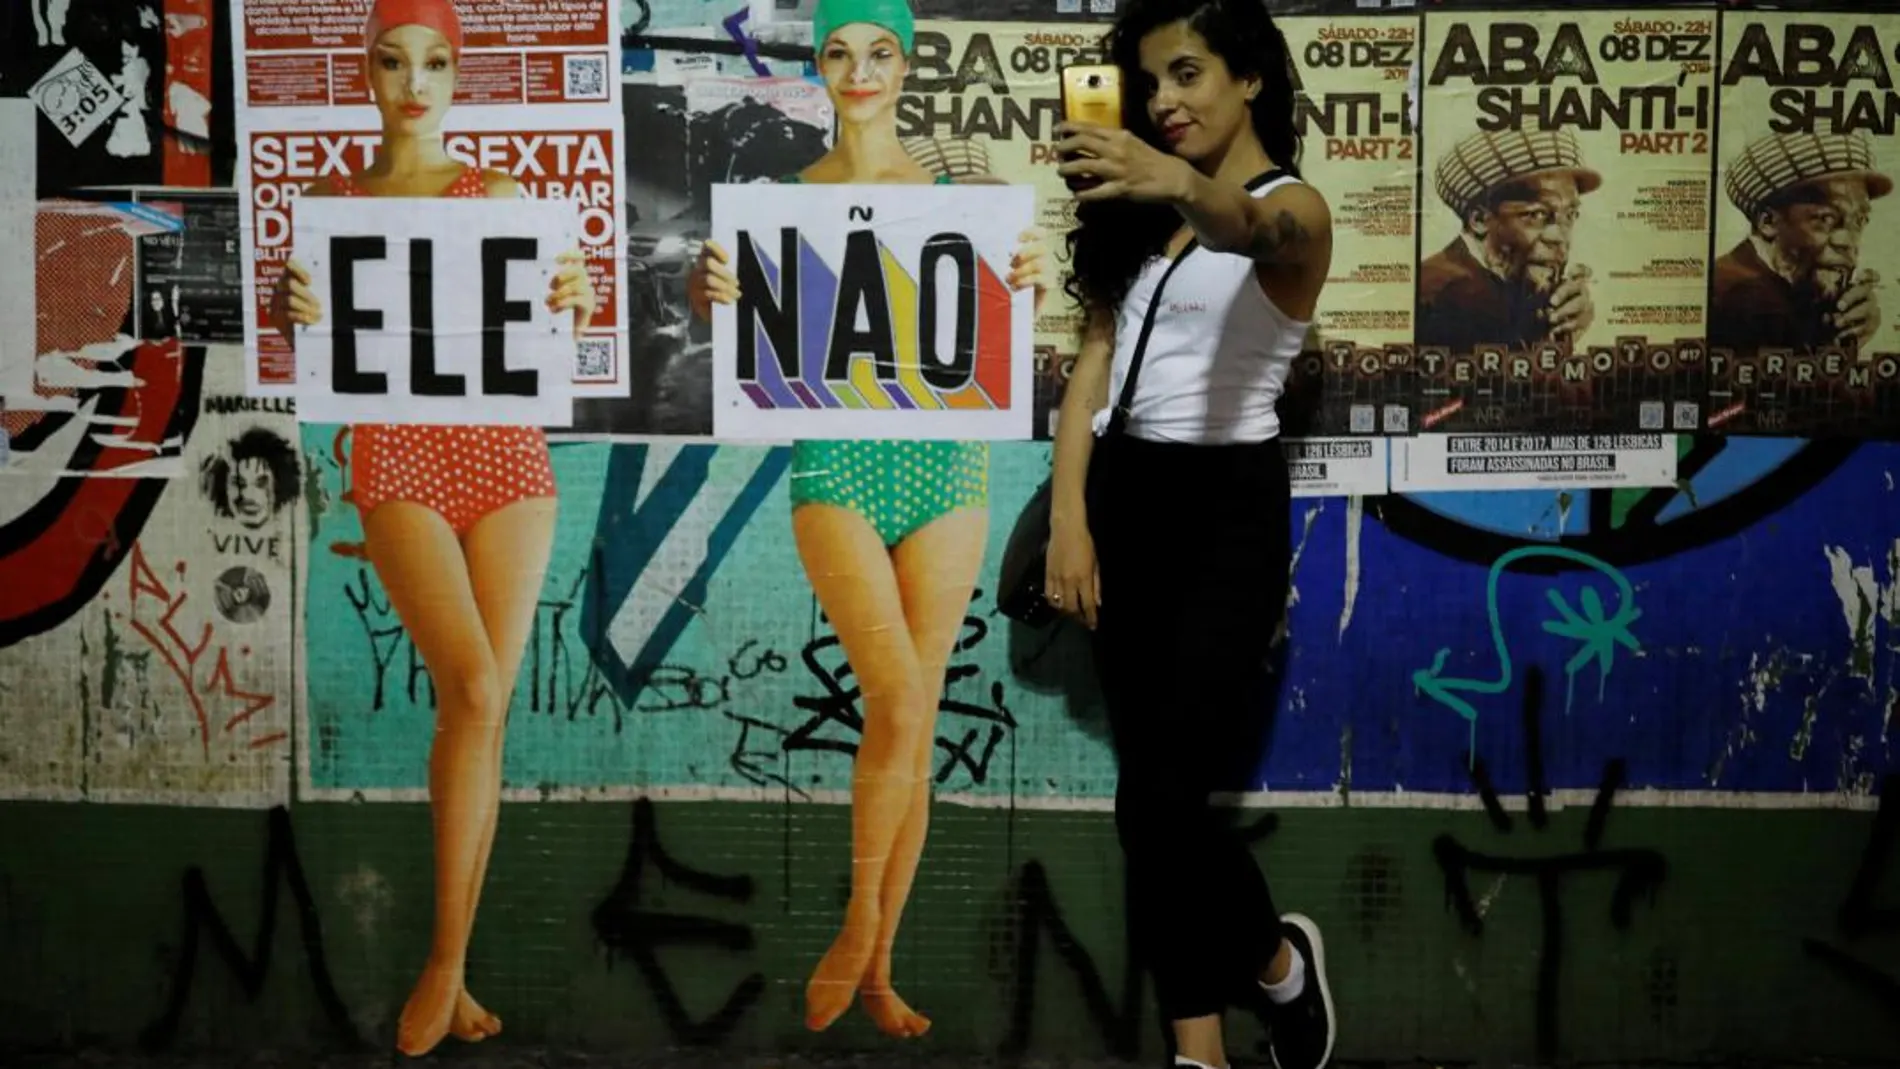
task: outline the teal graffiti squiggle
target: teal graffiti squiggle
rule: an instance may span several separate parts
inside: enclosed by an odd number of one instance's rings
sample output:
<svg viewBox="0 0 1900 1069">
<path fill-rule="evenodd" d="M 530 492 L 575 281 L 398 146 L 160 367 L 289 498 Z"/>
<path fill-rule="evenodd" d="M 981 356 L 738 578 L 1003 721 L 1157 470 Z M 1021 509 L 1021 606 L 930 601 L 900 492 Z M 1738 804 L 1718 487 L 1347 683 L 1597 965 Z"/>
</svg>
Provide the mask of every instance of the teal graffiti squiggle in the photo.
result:
<svg viewBox="0 0 1900 1069">
<path fill-rule="evenodd" d="M 1640 654 L 1642 648 L 1629 626 L 1642 616 L 1631 583 L 1616 567 L 1585 553 L 1561 547 L 1529 546 L 1513 550 L 1496 559 L 1487 576 L 1486 601 L 1489 626 L 1501 667 L 1497 680 L 1471 679 L 1441 675 L 1451 649 L 1439 650 L 1430 668 L 1416 670 L 1412 676 L 1416 691 L 1453 710 L 1470 724 L 1470 751 L 1475 755 L 1478 710 L 1460 694 L 1498 695 L 1513 685 L 1513 663 L 1502 627 L 1498 605 L 1499 579 L 1515 562 L 1542 556 L 1572 562 L 1600 572 L 1615 585 L 1618 597 L 1615 615 L 1606 617 L 1602 600 L 1595 587 L 1584 587 L 1579 596 L 1581 612 L 1571 606 L 1559 589 L 1548 589 L 1545 594 L 1560 618 L 1542 621 L 1543 631 L 1577 641 L 1581 647 L 1566 663 L 1566 713 L 1570 707 L 1576 674 L 1593 661 L 1599 664 L 1599 699 L 1613 667 L 1618 645 Z"/>
</svg>

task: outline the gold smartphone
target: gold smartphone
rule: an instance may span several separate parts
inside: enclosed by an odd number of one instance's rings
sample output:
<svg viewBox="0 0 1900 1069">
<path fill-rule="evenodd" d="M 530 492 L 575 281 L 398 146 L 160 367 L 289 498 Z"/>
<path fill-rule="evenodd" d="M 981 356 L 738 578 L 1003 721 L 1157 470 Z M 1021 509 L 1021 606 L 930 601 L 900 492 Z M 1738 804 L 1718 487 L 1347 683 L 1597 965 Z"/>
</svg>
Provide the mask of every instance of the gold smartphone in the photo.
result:
<svg viewBox="0 0 1900 1069">
<path fill-rule="evenodd" d="M 1064 120 L 1112 128 L 1122 127 L 1122 89 L 1120 69 L 1112 64 L 1076 64 L 1063 67 L 1060 73 L 1062 109 Z"/>
</svg>

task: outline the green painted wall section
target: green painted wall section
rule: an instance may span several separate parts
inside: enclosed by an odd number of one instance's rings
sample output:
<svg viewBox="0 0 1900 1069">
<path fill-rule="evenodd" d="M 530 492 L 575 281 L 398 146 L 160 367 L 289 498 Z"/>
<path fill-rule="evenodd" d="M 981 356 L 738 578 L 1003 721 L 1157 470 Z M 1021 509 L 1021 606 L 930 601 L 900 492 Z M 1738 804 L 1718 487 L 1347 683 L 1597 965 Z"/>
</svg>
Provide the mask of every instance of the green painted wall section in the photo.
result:
<svg viewBox="0 0 1900 1069">
<path fill-rule="evenodd" d="M 857 1051 L 1108 1056 L 1130 1035 L 1150 1057 L 1159 1050 L 1151 1007 L 1128 1010 L 1117 853 L 1109 816 L 940 807 L 899 948 L 900 991 L 936 1024 L 921 1042 L 887 1041 L 854 1013 L 820 1037 L 801 1027 L 802 981 L 830 938 L 843 900 L 848 812 L 843 807 L 678 803 L 649 806 L 645 822 L 670 860 L 697 873 L 739 878 L 750 897 L 730 898 L 644 851 L 637 896 L 623 885 L 637 818 L 635 804 L 506 806 L 472 947 L 471 990 L 506 1022 L 498 1043 L 629 1051 L 699 1043 L 731 1051 Z M 221 951 L 215 925 L 201 927 L 194 968 L 181 965 L 193 870 L 244 955 L 255 955 L 272 816 L 253 812 L 17 804 L 0 806 L 0 1036 L 29 1045 L 135 1046 L 143 1033 L 173 1048 L 315 1050 L 340 1043 L 342 1018 L 372 1047 L 385 1050 L 428 937 L 430 889 L 427 809 L 419 805 L 298 805 L 286 821 L 307 885 L 338 1004 L 325 1009 L 289 883 L 278 876 L 275 927 L 254 996 Z M 1833 1057 L 1876 1065 L 1900 1059 L 1900 1021 L 1873 982 L 1849 977 L 1803 945 L 1813 939 L 1899 973 L 1900 935 L 1854 937 L 1836 925 L 1875 822 L 1867 812 L 1625 809 L 1611 813 L 1602 848 L 1650 850 L 1667 866 L 1653 896 L 1636 897 L 1626 933 L 1609 918 L 1617 878 L 1605 873 L 1564 876 L 1553 890 L 1562 918 L 1552 1021 L 1559 1061 Z M 1486 930 L 1471 935 L 1451 908 L 1433 843 L 1446 834 L 1473 850 L 1536 858 L 1579 851 L 1589 813 L 1571 808 L 1534 831 L 1520 812 L 1506 835 L 1478 812 L 1307 810 L 1286 813 L 1257 846 L 1285 908 L 1309 911 L 1325 928 L 1342 1024 L 1340 1059 L 1530 1062 L 1540 1046 L 1535 1008 L 1544 920 L 1537 877 L 1471 877 Z M 175 1035 L 150 1031 L 182 984 L 186 997 Z M 628 932 L 646 932 L 657 972 L 638 966 Z M 1900 871 L 1891 872 L 1871 904 L 1900 904 Z M 1260 1033 L 1250 1022 L 1236 1036 L 1250 1046 Z"/>
</svg>

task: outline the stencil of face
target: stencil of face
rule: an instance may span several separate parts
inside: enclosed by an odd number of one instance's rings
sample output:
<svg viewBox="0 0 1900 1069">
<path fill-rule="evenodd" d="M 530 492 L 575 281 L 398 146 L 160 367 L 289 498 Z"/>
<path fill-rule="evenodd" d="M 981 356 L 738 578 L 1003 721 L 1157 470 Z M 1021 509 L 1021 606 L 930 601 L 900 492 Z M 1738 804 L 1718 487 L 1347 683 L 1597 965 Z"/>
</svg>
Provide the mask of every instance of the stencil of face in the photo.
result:
<svg viewBox="0 0 1900 1069">
<path fill-rule="evenodd" d="M 1152 31 L 1141 39 L 1139 50 L 1148 116 L 1162 139 L 1174 154 L 1193 162 L 1220 158 L 1252 120 L 1247 95 L 1252 82 L 1234 77 L 1226 62 L 1209 48 L 1206 40 L 1183 19 Z"/>
<path fill-rule="evenodd" d="M 262 459 L 246 458 L 230 466 L 226 484 L 226 494 L 233 517 L 246 527 L 253 528 L 261 527 L 271 519 L 275 494 L 274 477 L 269 466 Z"/>
<path fill-rule="evenodd" d="M 411 24 L 392 27 L 381 33 L 371 47 L 367 61 L 369 87 L 382 120 L 385 133 L 420 137 L 439 136 L 442 119 L 452 100 L 457 78 L 457 62 L 447 39 L 440 32 L 425 26 Z"/>
<path fill-rule="evenodd" d="M 855 125 L 864 125 L 893 115 L 907 70 L 907 61 L 896 36 L 885 28 L 867 23 L 853 23 L 838 28 L 829 35 L 818 58 L 818 68 L 840 122 Z"/>
<path fill-rule="evenodd" d="M 1811 285 L 1816 291 L 1836 298 L 1846 289 L 1857 266 L 1861 237 L 1870 222 L 1871 201 L 1864 181 L 1841 179 L 1808 184 L 1795 191 L 1793 198 L 1766 212 L 1759 228 L 1774 249 L 1777 271 L 1796 283 Z"/>
<path fill-rule="evenodd" d="M 1547 291 L 1561 281 L 1561 274 L 1569 256 L 1571 237 L 1581 210 L 1581 197 L 1574 178 L 1566 174 L 1538 176 L 1517 182 L 1499 194 L 1491 209 L 1481 212 L 1476 225 L 1482 234 L 1491 266 L 1506 278 L 1525 278 L 1536 288 Z"/>
</svg>

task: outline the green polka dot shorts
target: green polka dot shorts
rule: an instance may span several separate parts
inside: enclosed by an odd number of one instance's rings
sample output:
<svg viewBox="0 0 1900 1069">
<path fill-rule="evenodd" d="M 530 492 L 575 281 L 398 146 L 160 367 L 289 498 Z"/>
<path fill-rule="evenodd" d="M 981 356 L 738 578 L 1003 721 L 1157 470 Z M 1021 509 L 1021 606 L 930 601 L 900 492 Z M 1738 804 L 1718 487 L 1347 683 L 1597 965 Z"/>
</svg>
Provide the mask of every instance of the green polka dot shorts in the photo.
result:
<svg viewBox="0 0 1900 1069">
<path fill-rule="evenodd" d="M 823 504 L 850 509 L 868 521 L 888 548 L 932 521 L 957 509 L 987 506 L 989 446 L 986 442 L 887 440 L 813 440 L 794 443 L 790 476 L 790 497 L 794 508 L 804 504 Z"/>
</svg>

